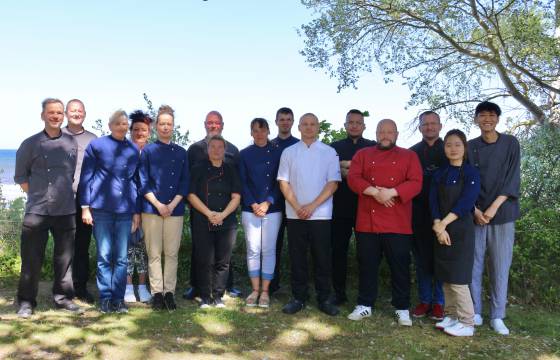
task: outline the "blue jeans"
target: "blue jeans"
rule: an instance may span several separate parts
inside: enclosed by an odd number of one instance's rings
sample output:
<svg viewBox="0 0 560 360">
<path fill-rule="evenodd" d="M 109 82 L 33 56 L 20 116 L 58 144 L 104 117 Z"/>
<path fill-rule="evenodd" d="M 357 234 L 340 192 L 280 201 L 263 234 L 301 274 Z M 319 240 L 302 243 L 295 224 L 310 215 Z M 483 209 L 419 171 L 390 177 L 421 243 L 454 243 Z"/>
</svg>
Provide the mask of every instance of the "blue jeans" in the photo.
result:
<svg viewBox="0 0 560 360">
<path fill-rule="evenodd" d="M 127 266 L 127 255 L 129 239 L 131 235 L 132 214 L 122 214 L 93 209 L 93 233 L 96 240 L 97 250 L 97 284 L 101 301 L 106 300 L 110 300 L 114 304 L 124 300 L 124 295 L 126 286 Z"/>
<path fill-rule="evenodd" d="M 444 305 L 444 295 L 442 285 L 443 284 L 439 281 L 431 274 L 424 269 L 423 270 L 422 261 L 418 257 L 418 252 L 414 251 L 415 259 L 416 276 L 418 289 L 418 295 L 420 303 L 433 304 L 437 304 Z"/>
</svg>

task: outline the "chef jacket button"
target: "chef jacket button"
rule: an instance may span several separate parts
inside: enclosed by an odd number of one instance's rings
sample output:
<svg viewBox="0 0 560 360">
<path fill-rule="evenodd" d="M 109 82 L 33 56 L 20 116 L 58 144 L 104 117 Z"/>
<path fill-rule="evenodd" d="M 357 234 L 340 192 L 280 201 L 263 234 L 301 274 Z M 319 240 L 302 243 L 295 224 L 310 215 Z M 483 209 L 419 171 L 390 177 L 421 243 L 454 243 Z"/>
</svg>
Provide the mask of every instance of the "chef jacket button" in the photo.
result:
<svg viewBox="0 0 560 360">
<path fill-rule="evenodd" d="M 397 163 L 394 161 L 391 163 L 394 165 Z"/>
<path fill-rule="evenodd" d="M 371 180 L 374 181 L 374 178 L 372 176 Z"/>
<path fill-rule="evenodd" d="M 47 170 L 49 173 L 51 169 L 49 168 Z"/>
<path fill-rule="evenodd" d="M 375 161 L 372 161 L 372 164 L 375 164 Z"/>
<path fill-rule="evenodd" d="M 174 175 L 174 172 L 172 172 L 171 175 Z"/>
<path fill-rule="evenodd" d="M 453 179 L 453 183 L 456 183 L 455 179 L 454 181 Z"/>
<path fill-rule="evenodd" d="M 394 181 L 394 178 L 392 177 L 389 179 L 392 181 Z"/>
<path fill-rule="evenodd" d="M 376 212 L 374 211 L 376 210 L 372 210 L 372 213 Z"/>
<path fill-rule="evenodd" d="M 470 183 L 474 185 L 476 183 L 473 181 Z"/>
<path fill-rule="evenodd" d="M 168 187 L 171 189 L 174 187 L 172 186 Z"/>
</svg>

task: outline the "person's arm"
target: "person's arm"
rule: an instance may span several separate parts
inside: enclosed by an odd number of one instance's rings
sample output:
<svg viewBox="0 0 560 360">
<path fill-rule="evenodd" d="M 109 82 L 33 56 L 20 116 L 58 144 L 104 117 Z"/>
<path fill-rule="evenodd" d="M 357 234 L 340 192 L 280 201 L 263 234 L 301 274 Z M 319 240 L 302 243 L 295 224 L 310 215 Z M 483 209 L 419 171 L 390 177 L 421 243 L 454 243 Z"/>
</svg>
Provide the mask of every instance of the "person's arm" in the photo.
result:
<svg viewBox="0 0 560 360">
<path fill-rule="evenodd" d="M 198 211 L 205 216 L 210 219 L 212 216 L 214 212 L 209 209 L 200 199 L 198 196 L 193 193 L 189 193 L 187 197 L 187 199 L 191 205 L 192 206 Z"/>
<path fill-rule="evenodd" d="M 16 163 L 14 177 L 14 182 L 20 185 L 21 189 L 27 194 L 29 190 L 29 177 L 31 173 L 31 166 L 32 156 L 30 147 L 28 145 L 28 141 L 26 140 L 20 146 L 16 153 Z"/>
<path fill-rule="evenodd" d="M 171 215 L 172 210 L 169 209 L 168 206 L 160 202 L 156 197 L 153 192 L 149 192 L 144 195 L 144 198 L 150 202 L 158 211 L 159 213 L 162 217 L 166 217 Z"/>
<path fill-rule="evenodd" d="M 241 197 L 239 193 L 232 193 L 231 195 L 231 199 L 224 210 L 220 212 L 217 213 L 216 217 L 218 221 L 218 224 L 221 224 L 225 218 L 235 211 L 236 211 L 237 207 L 239 206 Z"/>
<path fill-rule="evenodd" d="M 240 156 L 239 165 L 239 176 L 241 180 L 242 190 L 242 198 L 243 204 L 252 208 L 254 213 L 258 216 L 256 212 L 256 208 L 258 204 L 255 199 L 249 185 L 250 179 L 249 170 L 248 166 L 246 162 L 246 153 L 244 153 Z"/>
<path fill-rule="evenodd" d="M 318 207 L 328 199 L 332 196 L 338 187 L 338 181 L 329 181 L 323 188 L 321 192 L 311 203 L 303 205 L 297 210 L 297 214 L 300 219 L 307 219 L 311 217 L 316 209 Z"/>
<path fill-rule="evenodd" d="M 301 206 L 298 202 L 294 192 L 289 182 L 285 180 L 279 180 L 279 186 L 282 193 L 285 199 L 296 212 L 300 209 Z"/>
<path fill-rule="evenodd" d="M 401 183 L 394 188 L 396 194 L 400 199 L 402 203 L 406 203 L 410 201 L 417 195 L 421 192 L 422 188 L 423 176 L 423 171 L 420 162 L 416 153 L 410 151 L 406 173 L 405 181 Z M 394 196 L 394 193 L 390 194 Z"/>
<path fill-rule="evenodd" d="M 90 210 L 91 192 L 91 183 L 93 180 L 95 173 L 97 160 L 96 158 L 94 149 L 91 141 L 85 151 L 81 169 L 80 180 L 78 188 L 79 200 L 82 210 L 82 220 L 84 224 L 93 225 L 93 217 Z"/>
<path fill-rule="evenodd" d="M 349 170 L 347 176 L 347 183 L 350 189 L 354 192 L 359 195 L 373 196 L 377 191 L 365 177 L 364 170 L 364 164 L 366 160 L 366 155 L 365 148 L 357 152 L 352 159 Z"/>
</svg>

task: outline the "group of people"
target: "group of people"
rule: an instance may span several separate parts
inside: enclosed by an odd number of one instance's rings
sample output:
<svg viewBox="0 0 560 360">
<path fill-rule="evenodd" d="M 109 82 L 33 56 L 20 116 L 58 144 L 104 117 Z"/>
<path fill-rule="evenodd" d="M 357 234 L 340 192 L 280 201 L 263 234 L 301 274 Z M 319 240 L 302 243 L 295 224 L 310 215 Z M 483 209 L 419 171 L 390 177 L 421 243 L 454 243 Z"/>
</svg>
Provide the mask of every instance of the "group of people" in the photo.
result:
<svg viewBox="0 0 560 360">
<path fill-rule="evenodd" d="M 359 272 L 358 304 L 348 317 L 352 321 L 371 316 L 377 295 L 379 264 L 385 256 L 391 272 L 392 300 L 399 325 L 410 326 L 410 273 L 411 251 L 415 258 L 419 303 L 413 311 L 413 317 L 431 316 L 439 321 L 435 326 L 454 336 L 473 336 L 475 325 L 482 325 L 482 280 L 486 251 L 489 256 L 490 299 L 490 326 L 503 336 L 510 332 L 504 324 L 509 268 L 512 257 L 515 221 L 519 216 L 519 144 L 515 137 L 495 131 L 502 110 L 495 103 L 483 102 L 475 108 L 474 119 L 482 135 L 467 142 L 464 132 L 454 129 L 440 139 L 442 125 L 438 114 L 430 110 L 419 115 L 419 128 L 423 140 L 408 150 L 396 145 L 398 133 L 396 122 L 387 118 L 377 122 L 376 141 L 364 139 L 364 113 L 354 109 L 347 113 L 344 125 L 348 138 L 327 145 L 318 140 L 319 120 L 312 112 L 301 115 L 298 124 L 301 140 L 291 134 L 295 116 L 290 108 L 281 108 L 276 112 L 277 137 L 271 140 L 268 121 L 257 117 L 249 123 L 253 144 L 240 151 L 221 136 L 224 125 L 221 113 L 211 110 L 204 121 L 207 136 L 187 149 L 173 143 L 174 111 L 170 106 L 161 105 L 155 119 L 138 110 L 128 116 L 122 109 L 109 118 L 110 135 L 98 137 L 83 128 L 86 113 L 83 102 L 75 98 L 65 105 L 58 99 L 48 98 L 42 104 L 43 131 L 25 140 L 17 151 L 15 180 L 28 195 L 21 239 L 22 266 L 17 296 L 18 316 L 30 317 L 36 304 L 37 288 L 49 230 L 55 239 L 53 296 L 55 307 L 78 313 L 84 311 L 72 299 L 95 301 L 87 289 L 89 255 L 88 250 L 92 232 L 97 245 L 97 282 L 100 312 L 128 312 L 126 302 L 137 301 L 131 279 L 135 269 L 139 277 L 138 296 L 141 302 L 151 301 L 152 308 L 174 310 L 178 260 L 185 210 L 190 209 L 190 231 L 192 238 L 190 283 L 182 297 L 199 300 L 200 308 L 225 307 L 222 298 L 226 291 L 237 297 L 241 293 L 233 287 L 231 256 L 237 233 L 237 208 L 241 207 L 241 222 L 246 237 L 247 265 L 252 290 L 245 300 L 247 306 L 270 307 L 270 294 L 279 288 L 284 228 L 287 232 L 292 298 L 281 310 L 288 315 L 301 311 L 309 299 L 309 273 L 308 258 L 311 254 L 318 310 L 332 316 L 339 314 L 338 306 L 347 302 L 346 287 L 349 242 L 354 231 Z M 158 139 L 149 143 L 152 122 Z M 65 114 L 69 125 L 61 128 Z"/>
</svg>

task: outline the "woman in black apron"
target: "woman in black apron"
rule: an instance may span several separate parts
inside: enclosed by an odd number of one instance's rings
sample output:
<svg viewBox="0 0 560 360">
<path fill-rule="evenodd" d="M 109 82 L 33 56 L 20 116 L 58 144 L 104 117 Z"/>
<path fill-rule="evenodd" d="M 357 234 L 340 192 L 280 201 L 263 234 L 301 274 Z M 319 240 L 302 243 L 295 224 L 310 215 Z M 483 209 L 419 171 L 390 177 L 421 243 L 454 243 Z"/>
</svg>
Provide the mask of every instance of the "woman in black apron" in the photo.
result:
<svg viewBox="0 0 560 360">
<path fill-rule="evenodd" d="M 466 163 L 467 145 L 465 134 L 461 131 L 456 129 L 448 132 L 444 139 L 444 149 L 446 156 L 449 160 L 449 165 L 441 168 L 433 176 L 430 193 L 430 206 L 434 223 L 433 229 L 436 234 L 438 242 L 434 245 L 434 270 L 436 278 L 443 283 L 443 287 L 446 303 L 444 320 L 436 324 L 436 327 L 453 336 L 472 336 L 474 332 L 474 309 L 468 285 L 471 281 L 474 253 L 474 228 L 473 215 L 474 205 L 480 190 L 480 178 L 477 169 Z"/>
</svg>

